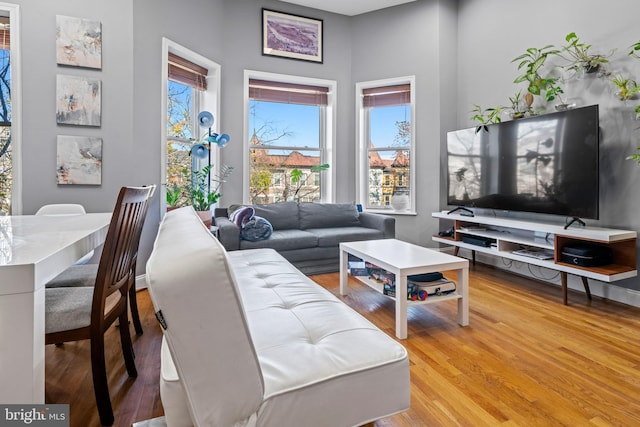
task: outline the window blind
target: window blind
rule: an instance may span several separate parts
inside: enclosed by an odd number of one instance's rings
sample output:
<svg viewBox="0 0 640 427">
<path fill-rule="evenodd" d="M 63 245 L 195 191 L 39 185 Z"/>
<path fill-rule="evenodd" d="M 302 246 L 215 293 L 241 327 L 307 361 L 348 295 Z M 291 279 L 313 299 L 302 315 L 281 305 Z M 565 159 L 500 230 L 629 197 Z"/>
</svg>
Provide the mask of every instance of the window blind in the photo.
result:
<svg viewBox="0 0 640 427">
<path fill-rule="evenodd" d="M 327 87 L 278 82 L 254 79 L 249 79 L 249 98 L 254 100 L 285 103 L 309 105 L 327 105 L 329 89 Z"/>
<path fill-rule="evenodd" d="M 373 107 L 394 106 L 408 104 L 411 102 L 410 88 L 410 84 L 404 84 L 402 85 L 396 85 L 381 87 L 363 89 L 362 93 L 363 97 L 363 107 Z"/>
<path fill-rule="evenodd" d="M 199 90 L 206 91 L 207 89 L 207 85 L 206 78 L 208 74 L 208 69 L 185 59 L 172 53 L 169 53 L 168 62 L 168 79 L 179 82 Z"/>
</svg>

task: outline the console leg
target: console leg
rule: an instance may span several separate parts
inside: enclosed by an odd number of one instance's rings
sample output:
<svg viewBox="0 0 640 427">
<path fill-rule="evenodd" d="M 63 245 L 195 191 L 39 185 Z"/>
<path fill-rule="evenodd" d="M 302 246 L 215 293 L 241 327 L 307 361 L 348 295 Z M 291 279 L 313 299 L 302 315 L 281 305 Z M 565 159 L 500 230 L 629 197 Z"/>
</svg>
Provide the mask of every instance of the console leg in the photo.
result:
<svg viewBox="0 0 640 427">
<path fill-rule="evenodd" d="M 561 272 L 562 295 L 563 297 L 563 304 L 566 305 L 568 304 L 567 291 L 567 273 L 565 272 Z"/>
<path fill-rule="evenodd" d="M 454 246 L 454 256 L 458 256 L 459 250 L 460 249 L 457 245 L 455 248 Z"/>
<path fill-rule="evenodd" d="M 585 289 L 585 292 L 589 300 L 592 300 L 592 296 L 590 290 L 588 282 L 588 280 L 586 277 L 582 276 L 581 278 Z"/>
<path fill-rule="evenodd" d="M 472 250 L 472 265 L 475 265 L 476 263 L 476 251 L 474 250 Z"/>
</svg>

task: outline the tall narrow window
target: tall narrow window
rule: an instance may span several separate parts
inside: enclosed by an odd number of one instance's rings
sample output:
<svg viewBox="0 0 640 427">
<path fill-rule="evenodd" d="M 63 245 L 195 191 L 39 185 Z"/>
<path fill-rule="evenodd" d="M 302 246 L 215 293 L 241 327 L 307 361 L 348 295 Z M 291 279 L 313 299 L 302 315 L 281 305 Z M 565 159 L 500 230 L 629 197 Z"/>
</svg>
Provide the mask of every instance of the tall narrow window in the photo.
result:
<svg viewBox="0 0 640 427">
<path fill-rule="evenodd" d="M 413 111 L 413 77 L 371 82 L 358 83 L 356 87 L 358 110 L 358 133 L 360 148 L 358 189 L 359 201 L 369 209 L 391 210 L 400 212 L 413 210 L 415 196 L 412 190 L 413 175 L 412 162 L 414 148 Z"/>
<path fill-rule="evenodd" d="M 169 52 L 167 99 L 167 184 L 170 190 L 173 186 L 184 187 L 186 179 L 190 176 L 191 164 L 190 151 L 194 142 L 198 137 L 198 129 L 196 123 L 201 94 L 207 88 L 206 83 L 207 69 Z M 185 170 L 189 170 L 189 174 L 185 174 Z"/>
<path fill-rule="evenodd" d="M 203 111 L 211 112 L 215 120 L 211 131 L 218 131 L 220 124 L 219 103 L 220 81 L 220 65 L 168 39 L 163 38 L 164 77 L 163 82 L 163 107 L 167 117 L 162 129 L 163 143 L 161 158 L 162 164 L 162 181 L 166 183 L 167 187 L 162 195 L 161 213 L 166 206 L 182 206 L 190 204 L 184 191 L 191 176 L 193 158 L 189 155 L 194 144 L 201 141 L 207 131 L 198 125 L 198 114 Z M 218 164 L 218 147 L 212 147 L 208 156 L 198 157 L 196 166 L 199 170 L 211 163 L 211 176 L 216 176 L 222 166 Z"/>
<path fill-rule="evenodd" d="M 0 214 L 11 214 L 11 208 L 12 181 L 13 172 L 11 138 L 11 86 L 10 41 L 10 25 L 8 17 L 0 17 Z"/>
<path fill-rule="evenodd" d="M 327 111 L 330 104 L 332 82 L 325 86 L 322 81 L 309 82 L 299 78 L 288 76 L 280 76 L 279 80 L 248 78 L 249 185 L 248 189 L 250 203 L 273 203 L 283 201 L 311 201 L 328 200 L 327 182 L 324 175 L 331 173 L 327 170 L 329 140 L 327 136 L 333 134 L 328 129 Z"/>
</svg>

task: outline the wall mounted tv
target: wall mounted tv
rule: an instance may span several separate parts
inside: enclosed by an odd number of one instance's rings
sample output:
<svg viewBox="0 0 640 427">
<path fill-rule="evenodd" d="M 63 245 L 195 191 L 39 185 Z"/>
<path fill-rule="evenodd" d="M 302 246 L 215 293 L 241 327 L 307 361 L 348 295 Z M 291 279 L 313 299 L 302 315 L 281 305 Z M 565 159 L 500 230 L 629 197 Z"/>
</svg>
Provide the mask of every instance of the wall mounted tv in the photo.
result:
<svg viewBox="0 0 640 427">
<path fill-rule="evenodd" d="M 475 128 L 449 132 L 447 138 L 448 204 L 457 207 L 471 207 L 562 215 L 576 218 L 599 219 L 599 121 L 598 106 L 594 105 L 488 125 L 477 132 Z"/>
</svg>

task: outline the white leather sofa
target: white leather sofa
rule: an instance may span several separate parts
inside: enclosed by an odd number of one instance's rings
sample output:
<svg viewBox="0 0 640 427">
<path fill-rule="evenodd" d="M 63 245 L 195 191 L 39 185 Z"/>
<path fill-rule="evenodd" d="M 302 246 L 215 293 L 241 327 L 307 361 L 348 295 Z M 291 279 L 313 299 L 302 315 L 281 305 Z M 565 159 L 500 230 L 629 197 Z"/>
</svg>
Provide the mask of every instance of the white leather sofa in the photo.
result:
<svg viewBox="0 0 640 427">
<path fill-rule="evenodd" d="M 161 394 L 167 426 L 304 426 L 315 427 L 358 426 L 408 409 L 410 398 L 409 360 L 405 348 L 384 333 L 329 292 L 303 275 L 273 249 L 256 249 L 228 253 L 202 223 L 192 208 L 182 208 L 167 213 L 161 225 L 146 270 L 147 283 L 157 315 L 165 326 L 161 363 Z"/>
</svg>

